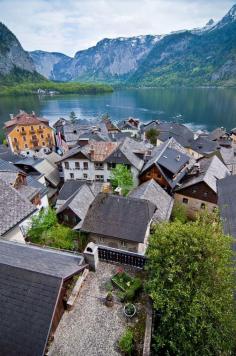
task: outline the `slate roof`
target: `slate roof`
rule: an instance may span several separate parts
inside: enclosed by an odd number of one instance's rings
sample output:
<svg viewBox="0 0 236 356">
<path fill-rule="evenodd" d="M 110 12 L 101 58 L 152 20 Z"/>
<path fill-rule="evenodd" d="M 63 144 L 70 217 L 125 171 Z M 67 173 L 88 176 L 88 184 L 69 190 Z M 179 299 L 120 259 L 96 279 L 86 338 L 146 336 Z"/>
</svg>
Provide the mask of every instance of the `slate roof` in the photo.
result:
<svg viewBox="0 0 236 356">
<path fill-rule="evenodd" d="M 177 189 L 175 190 L 179 191 L 186 188 L 190 186 L 192 186 L 201 182 L 205 182 L 216 194 L 217 190 L 217 186 L 216 188 L 217 180 L 225 178 L 227 175 L 231 175 L 228 169 L 218 157 L 214 155 L 213 157 L 207 158 L 203 158 L 198 161 L 199 167 L 200 168 L 194 167 L 193 169 L 194 171 L 187 176 L 186 177 L 181 186 Z"/>
<path fill-rule="evenodd" d="M 236 237 L 236 203 L 235 205 L 236 197 L 236 175 L 232 175 L 226 177 L 223 179 L 217 181 L 218 204 L 222 220 L 223 220 L 224 232 L 226 234 Z M 236 244 L 234 244 L 234 250 L 236 250 Z"/>
<path fill-rule="evenodd" d="M 26 157 L 14 163 L 16 164 L 16 165 L 24 170 L 24 166 L 27 166 L 32 167 L 41 174 L 43 174 L 48 181 L 55 187 L 57 187 L 58 186 L 60 182 L 60 178 L 59 173 L 57 166 L 53 164 L 46 159 L 36 158 Z"/>
<path fill-rule="evenodd" d="M 155 205 L 157 209 L 154 215 L 153 220 L 157 222 L 166 221 L 170 220 L 170 216 L 172 211 L 174 200 L 155 180 L 152 179 L 142 184 L 129 193 L 129 197 L 133 198 L 144 199 L 145 199 L 151 202 Z"/>
<path fill-rule="evenodd" d="M 158 146 L 153 149 L 152 154 L 149 160 L 145 164 L 142 170 L 142 174 L 143 173 L 148 170 L 154 165 L 160 170 L 165 178 L 173 189 L 176 185 L 186 173 L 187 169 L 194 164 L 195 161 L 187 154 L 182 146 L 173 138 L 172 138 Z"/>
<path fill-rule="evenodd" d="M 94 199 L 94 195 L 91 190 L 88 186 L 87 184 L 83 184 L 64 204 L 57 209 L 57 214 L 58 214 L 62 213 L 65 209 L 69 208 L 73 211 L 75 215 L 77 215 L 81 222 L 83 221 L 90 205 L 93 201 Z"/>
<path fill-rule="evenodd" d="M 142 132 L 145 132 L 151 128 L 154 128 L 159 131 L 158 139 L 164 142 L 169 139 L 173 137 L 176 140 L 184 147 L 190 147 L 190 142 L 194 139 L 194 135 L 193 131 L 186 126 L 185 125 L 173 122 L 167 122 L 153 121 L 149 123 L 146 123 L 148 124 L 142 126 Z"/>
<path fill-rule="evenodd" d="M 217 140 L 222 139 L 220 138 L 226 135 L 226 131 L 225 129 L 221 127 L 222 128 L 217 128 L 212 131 L 208 136 L 208 138 L 211 140 L 215 140 L 213 141 Z"/>
<path fill-rule="evenodd" d="M 19 155 L 17 155 L 13 153 L 12 152 L 10 148 L 2 144 L 0 144 L 0 159 L 10 162 L 14 162 L 13 163 L 18 160 L 19 160 Z"/>
<path fill-rule="evenodd" d="M 83 259 L 79 256 L 74 255 L 15 243 L 7 242 L 0 242 L 0 313 L 1 317 L 0 330 L 0 347 L 2 355 L 15 356 L 43 356 L 44 354 L 58 297 L 64 280 L 74 274 L 79 272 L 82 268 Z"/>
<path fill-rule="evenodd" d="M 129 161 L 136 169 L 141 170 L 143 166 L 144 162 L 144 160 L 137 155 L 140 154 L 144 156 L 148 149 L 146 145 L 142 142 L 140 142 L 136 141 L 131 138 L 127 137 L 120 145 L 119 147 L 120 151 L 124 154 Z"/>
<path fill-rule="evenodd" d="M 190 143 L 190 147 L 195 151 L 203 155 L 212 153 L 220 149 L 220 147 L 218 143 L 211 140 L 206 137 L 200 136 L 198 138 L 191 141 Z"/>
<path fill-rule="evenodd" d="M 61 201 L 65 201 L 69 199 L 72 195 L 74 195 L 77 190 L 84 184 L 86 183 L 86 181 L 80 180 L 68 180 L 64 182 L 64 183 L 58 194 L 58 198 L 57 199 Z"/>
<path fill-rule="evenodd" d="M 34 206 L 15 189 L 0 178 L 0 235 L 4 235 L 4 234 L 24 220 L 37 210 L 35 206 Z"/>
<path fill-rule="evenodd" d="M 156 209 L 155 205 L 146 200 L 107 194 L 105 193 L 99 193 L 90 206 L 81 228 L 81 231 L 107 236 L 139 243 L 143 243 L 148 225 L 151 221 Z"/>
<path fill-rule="evenodd" d="M 27 175 L 26 180 L 28 185 L 32 187 L 37 188 L 41 198 L 47 194 L 48 190 L 48 188 L 44 185 L 36 180 L 33 176 L 29 175 Z"/>
</svg>

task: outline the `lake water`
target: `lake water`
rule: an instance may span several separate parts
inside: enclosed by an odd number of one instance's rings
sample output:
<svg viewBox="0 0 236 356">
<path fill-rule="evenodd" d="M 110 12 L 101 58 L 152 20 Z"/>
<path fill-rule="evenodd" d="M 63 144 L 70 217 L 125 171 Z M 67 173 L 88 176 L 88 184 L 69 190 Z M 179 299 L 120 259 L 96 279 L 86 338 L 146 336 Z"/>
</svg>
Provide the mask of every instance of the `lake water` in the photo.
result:
<svg viewBox="0 0 236 356">
<path fill-rule="evenodd" d="M 42 97 L 34 96 L 6 97 L 0 97 L 0 124 L 2 128 L 5 121 L 9 120 L 9 113 L 15 114 L 21 109 L 29 112 L 33 110 L 38 114 L 48 118 L 52 123 L 60 117 L 67 118 L 70 112 L 74 111 L 79 119 L 98 119 L 102 114 L 107 113 L 116 121 L 132 116 L 141 119 L 143 122 L 155 119 L 184 123 L 195 129 L 202 129 L 211 130 L 217 127 L 225 126 L 228 130 L 236 126 L 236 89 L 206 88 L 185 88 L 183 89 L 131 89 L 114 91 L 113 93 L 101 95 L 84 95 L 86 96 L 72 95 L 56 96 L 50 97 L 46 96 Z"/>
</svg>

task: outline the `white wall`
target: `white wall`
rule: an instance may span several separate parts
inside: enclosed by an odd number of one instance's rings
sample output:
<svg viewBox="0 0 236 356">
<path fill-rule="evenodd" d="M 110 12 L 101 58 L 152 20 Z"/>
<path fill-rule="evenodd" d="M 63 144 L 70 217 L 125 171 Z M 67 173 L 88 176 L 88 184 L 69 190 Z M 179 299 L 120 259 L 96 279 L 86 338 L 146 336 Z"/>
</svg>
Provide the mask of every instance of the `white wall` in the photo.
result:
<svg viewBox="0 0 236 356">
<path fill-rule="evenodd" d="M 18 242 L 21 243 L 25 243 L 25 240 L 22 232 L 19 226 L 17 226 L 11 230 L 6 234 L 3 236 L 1 236 L 1 239 L 8 241 Z"/>
</svg>

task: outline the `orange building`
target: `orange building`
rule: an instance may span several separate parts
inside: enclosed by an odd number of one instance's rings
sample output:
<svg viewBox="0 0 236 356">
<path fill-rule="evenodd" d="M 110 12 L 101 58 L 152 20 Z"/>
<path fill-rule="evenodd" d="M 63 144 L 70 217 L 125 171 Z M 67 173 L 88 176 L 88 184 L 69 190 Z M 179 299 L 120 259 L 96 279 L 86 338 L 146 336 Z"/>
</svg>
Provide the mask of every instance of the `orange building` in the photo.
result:
<svg viewBox="0 0 236 356">
<path fill-rule="evenodd" d="M 12 151 L 16 153 L 29 153 L 30 151 L 39 152 L 42 148 L 45 152 L 49 149 L 51 150 L 55 145 L 54 133 L 52 128 L 50 127 L 47 119 L 37 117 L 34 112 L 31 114 L 25 113 L 27 112 L 20 111 L 20 113 L 5 123 L 5 128 L 7 140 Z"/>
</svg>

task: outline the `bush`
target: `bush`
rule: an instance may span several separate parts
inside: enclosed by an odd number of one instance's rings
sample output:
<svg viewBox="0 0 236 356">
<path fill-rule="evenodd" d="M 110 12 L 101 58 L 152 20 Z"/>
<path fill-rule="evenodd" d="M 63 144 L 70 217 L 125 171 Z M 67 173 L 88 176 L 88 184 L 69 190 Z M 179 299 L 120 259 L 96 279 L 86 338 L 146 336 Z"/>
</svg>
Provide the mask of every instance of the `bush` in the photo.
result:
<svg viewBox="0 0 236 356">
<path fill-rule="evenodd" d="M 182 223 L 185 224 L 188 220 L 187 214 L 187 210 L 185 206 L 182 204 L 177 202 L 174 206 L 172 212 L 171 220 L 173 221 L 178 220 Z"/>
<path fill-rule="evenodd" d="M 134 336 L 132 330 L 128 329 L 127 328 L 121 337 L 119 341 L 119 347 L 122 352 L 129 356 L 131 356 L 134 346 Z"/>
<path fill-rule="evenodd" d="M 142 287 L 142 281 L 138 278 L 134 278 L 134 279 L 131 285 L 127 290 L 125 293 L 124 298 L 125 301 L 133 301 Z"/>
<path fill-rule="evenodd" d="M 57 224 L 57 218 L 56 211 L 50 207 L 46 209 L 42 209 L 37 215 L 32 217 L 31 222 L 31 226 L 27 234 L 30 239 L 33 243 L 39 243 L 44 232 L 49 230 Z"/>
<path fill-rule="evenodd" d="M 68 227 L 62 225 L 58 225 L 44 232 L 39 242 L 41 244 L 46 245 L 52 247 L 68 250 L 74 250 L 76 247 L 76 245 L 78 234 L 77 232 L 72 230 Z"/>
</svg>

